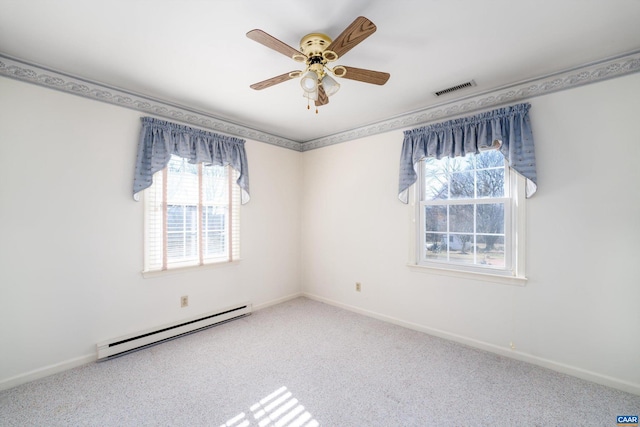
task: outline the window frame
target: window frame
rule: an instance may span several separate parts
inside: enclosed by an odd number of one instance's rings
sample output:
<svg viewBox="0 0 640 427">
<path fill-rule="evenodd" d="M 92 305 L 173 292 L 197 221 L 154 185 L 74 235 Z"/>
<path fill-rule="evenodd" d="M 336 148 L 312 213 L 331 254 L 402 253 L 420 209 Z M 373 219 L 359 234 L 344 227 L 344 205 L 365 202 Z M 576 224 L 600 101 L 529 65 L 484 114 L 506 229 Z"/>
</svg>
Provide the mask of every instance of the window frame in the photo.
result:
<svg viewBox="0 0 640 427">
<path fill-rule="evenodd" d="M 240 261 L 240 205 L 241 191 L 236 182 L 239 173 L 229 165 L 223 166 L 205 166 L 200 162 L 194 165 L 197 171 L 195 182 L 185 190 L 197 191 L 197 199 L 175 202 L 182 197 L 167 200 L 167 179 L 170 163 L 163 169 L 155 174 L 153 184 L 143 191 L 144 207 L 143 223 L 144 227 L 142 277 L 152 277 L 190 270 L 197 270 L 236 264 Z M 195 208 L 196 236 L 196 254 L 188 259 L 170 261 L 167 257 L 169 250 L 169 236 L 174 233 L 168 225 L 168 213 L 171 206 L 186 208 Z M 225 209 L 224 233 L 225 239 L 223 255 L 215 256 L 205 253 L 208 229 L 203 226 L 207 222 L 203 216 L 211 206 Z M 204 169 L 211 167 L 225 167 L 225 176 L 221 183 L 225 192 L 225 203 L 216 203 L 203 197 L 203 193 L 206 189 Z M 187 160 L 173 154 L 172 159 L 177 158 L 187 163 Z M 163 211 L 154 215 L 152 212 L 159 209 Z M 151 260 L 155 255 L 155 261 Z"/>
<path fill-rule="evenodd" d="M 526 179 L 509 166 L 505 158 L 505 197 L 499 198 L 476 199 L 485 202 L 494 199 L 508 199 L 505 203 L 505 264 L 509 258 L 510 264 L 509 269 L 499 269 L 481 266 L 439 261 L 424 261 L 424 220 L 422 195 L 424 191 L 424 158 L 418 163 L 418 178 L 416 184 L 411 187 L 409 193 L 410 207 L 410 232 L 411 238 L 408 267 L 415 271 L 447 276 L 458 277 L 489 282 L 524 286 L 528 282 L 525 273 L 525 249 L 526 215 L 525 202 Z M 453 199 L 444 201 L 440 204 L 447 205 L 466 204 L 475 199 Z"/>
</svg>

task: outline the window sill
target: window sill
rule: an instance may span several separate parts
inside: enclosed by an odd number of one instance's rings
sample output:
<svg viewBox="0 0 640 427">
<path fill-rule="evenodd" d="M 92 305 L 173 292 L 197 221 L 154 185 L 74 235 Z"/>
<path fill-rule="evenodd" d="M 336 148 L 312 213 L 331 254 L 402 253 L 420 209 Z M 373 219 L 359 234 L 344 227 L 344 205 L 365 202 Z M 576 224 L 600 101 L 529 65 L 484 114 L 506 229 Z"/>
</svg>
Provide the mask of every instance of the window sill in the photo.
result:
<svg viewBox="0 0 640 427">
<path fill-rule="evenodd" d="M 440 268 L 413 264 L 406 264 L 410 269 L 417 272 L 453 277 L 475 280 L 500 284 L 520 286 L 525 286 L 528 280 L 526 277 L 521 277 L 501 275 L 479 272 L 464 271 L 444 268 Z"/>
<path fill-rule="evenodd" d="M 199 271 L 215 269 L 233 266 L 240 264 L 241 259 L 228 262 L 221 262 L 202 265 L 195 266 L 179 267 L 166 270 L 156 271 L 149 271 L 141 273 L 144 278 L 154 278 Z"/>
</svg>

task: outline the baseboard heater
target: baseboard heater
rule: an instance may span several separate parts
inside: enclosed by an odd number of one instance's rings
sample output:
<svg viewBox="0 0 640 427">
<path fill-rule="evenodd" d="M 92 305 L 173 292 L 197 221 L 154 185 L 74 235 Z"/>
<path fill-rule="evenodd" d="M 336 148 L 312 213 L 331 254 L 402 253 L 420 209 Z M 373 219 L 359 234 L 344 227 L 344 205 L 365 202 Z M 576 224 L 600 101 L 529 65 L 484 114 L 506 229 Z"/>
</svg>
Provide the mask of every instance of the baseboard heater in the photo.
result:
<svg viewBox="0 0 640 427">
<path fill-rule="evenodd" d="M 98 361 L 102 361 L 127 354 L 131 352 L 186 335 L 223 323 L 246 316 L 251 314 L 252 310 L 251 303 L 230 307 L 218 311 L 196 316 L 195 318 L 187 319 L 181 321 L 106 341 L 97 344 L 98 357 Z"/>
</svg>

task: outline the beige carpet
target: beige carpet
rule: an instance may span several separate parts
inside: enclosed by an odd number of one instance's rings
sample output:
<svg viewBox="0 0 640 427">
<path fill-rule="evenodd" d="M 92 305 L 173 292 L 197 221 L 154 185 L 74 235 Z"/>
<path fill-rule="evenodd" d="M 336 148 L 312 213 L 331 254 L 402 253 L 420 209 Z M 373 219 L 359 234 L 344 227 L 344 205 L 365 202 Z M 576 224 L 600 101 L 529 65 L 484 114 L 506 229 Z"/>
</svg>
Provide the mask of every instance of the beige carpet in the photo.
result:
<svg viewBox="0 0 640 427">
<path fill-rule="evenodd" d="M 615 426 L 617 415 L 637 415 L 640 411 L 640 397 L 564 375 L 525 363 L 470 348 L 303 298 L 299 298 L 255 313 L 244 318 L 105 362 L 88 365 L 8 390 L 0 392 L 0 426 L 225 426 L 229 427 L 268 426 L 567 426 Z"/>
</svg>

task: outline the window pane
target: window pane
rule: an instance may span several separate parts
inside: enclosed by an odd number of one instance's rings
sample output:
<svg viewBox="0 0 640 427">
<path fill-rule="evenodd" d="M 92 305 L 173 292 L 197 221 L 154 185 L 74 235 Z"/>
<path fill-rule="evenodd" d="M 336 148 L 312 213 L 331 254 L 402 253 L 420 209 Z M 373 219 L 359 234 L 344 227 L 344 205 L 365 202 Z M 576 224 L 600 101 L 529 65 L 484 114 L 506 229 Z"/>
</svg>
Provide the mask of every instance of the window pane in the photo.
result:
<svg viewBox="0 0 640 427">
<path fill-rule="evenodd" d="M 207 206 L 203 208 L 203 225 L 204 229 L 209 231 L 214 230 L 224 230 L 225 226 L 225 222 L 227 211 L 227 207 Z"/>
<path fill-rule="evenodd" d="M 226 253 L 226 243 L 224 233 L 219 231 L 214 231 L 206 233 L 205 256 L 213 256 L 222 255 Z"/>
<path fill-rule="evenodd" d="M 447 206 L 425 206 L 425 231 L 432 231 L 447 232 Z"/>
<path fill-rule="evenodd" d="M 168 170 L 169 174 L 177 174 L 175 175 L 184 174 L 189 174 L 197 176 L 198 173 L 196 164 L 191 164 L 188 160 L 178 156 L 172 155 L 172 156 L 168 164 Z"/>
<path fill-rule="evenodd" d="M 452 205 L 449 207 L 450 217 L 450 227 L 449 231 L 460 233 L 473 233 L 474 229 L 474 205 Z"/>
<path fill-rule="evenodd" d="M 438 160 L 433 158 L 424 160 L 424 190 L 424 200 L 429 200 L 444 199 L 448 198 L 448 180 L 446 172 L 447 163 L 447 159 Z"/>
<path fill-rule="evenodd" d="M 504 197 L 504 168 L 499 169 L 489 169 L 477 171 L 477 197 L 481 198 L 484 197 Z"/>
<path fill-rule="evenodd" d="M 185 246 L 184 238 L 183 234 L 172 233 L 167 235 L 167 256 L 169 259 L 182 258 L 184 255 L 185 251 L 184 244 Z"/>
<path fill-rule="evenodd" d="M 476 168 L 481 169 L 495 167 L 504 167 L 504 157 L 500 151 L 496 150 L 487 150 L 489 151 L 484 151 L 474 157 L 476 157 Z"/>
<path fill-rule="evenodd" d="M 493 204 L 477 204 L 477 212 L 476 225 L 478 233 L 487 233 L 504 234 L 504 203 L 497 203 Z"/>
<path fill-rule="evenodd" d="M 478 264 L 495 267 L 503 268 L 505 265 L 505 252 L 504 237 L 491 235 L 477 235 L 477 254 Z"/>
<path fill-rule="evenodd" d="M 450 261 L 458 263 L 472 264 L 474 263 L 473 240 L 473 235 L 469 234 L 453 234 L 449 236 L 448 244 L 449 256 Z"/>
<path fill-rule="evenodd" d="M 474 160 L 475 155 L 470 154 L 464 157 L 444 158 L 442 160 L 447 162 L 447 170 L 451 173 L 472 170 L 474 169 L 475 159 Z"/>
<path fill-rule="evenodd" d="M 196 164 L 191 164 L 185 159 L 176 156 L 172 156 L 167 168 L 167 202 L 173 204 L 198 204 L 198 168 Z"/>
<path fill-rule="evenodd" d="M 167 208 L 167 260 L 183 260 L 197 257 L 197 206 L 191 206 L 169 205 Z"/>
<path fill-rule="evenodd" d="M 197 206 L 185 206 L 185 231 L 195 231 L 197 228 Z"/>
<path fill-rule="evenodd" d="M 169 233 L 167 236 L 167 258 L 171 260 L 177 260 L 189 258 L 195 258 L 197 255 L 197 233 Z"/>
<path fill-rule="evenodd" d="M 228 168 L 221 166 L 205 166 L 202 168 L 203 178 L 203 202 L 209 204 L 223 204 L 228 203 L 228 192 L 229 188 L 227 178 L 228 180 Z"/>
<path fill-rule="evenodd" d="M 197 256 L 197 233 L 171 233 L 167 235 L 167 259 L 172 260 L 195 259 Z"/>
<path fill-rule="evenodd" d="M 203 208 L 203 227 L 205 232 L 204 236 L 205 240 L 204 247 L 204 253 L 205 257 L 225 255 L 227 252 L 226 229 L 227 207 L 211 206 L 207 206 Z"/>
<path fill-rule="evenodd" d="M 195 231 L 197 227 L 197 207 L 193 206 L 183 206 L 169 205 L 167 209 L 167 228 L 169 232 L 184 231 Z"/>
<path fill-rule="evenodd" d="M 198 245 L 197 232 L 191 232 L 185 233 L 185 252 L 184 256 L 188 258 L 193 258 L 197 257 L 198 252 L 197 243 Z"/>
<path fill-rule="evenodd" d="M 185 229 L 185 207 L 181 206 L 169 205 L 167 212 L 167 228 L 169 232 L 182 231 Z"/>
<path fill-rule="evenodd" d="M 464 171 L 462 172 L 455 172 L 451 174 L 450 195 L 450 199 L 460 199 L 475 198 L 475 192 L 474 175 L 473 171 Z"/>
<path fill-rule="evenodd" d="M 436 260 L 440 259 L 445 260 L 447 259 L 446 238 L 447 235 L 443 233 L 425 233 L 425 250 L 424 252 L 426 259 L 432 260 Z"/>
</svg>

